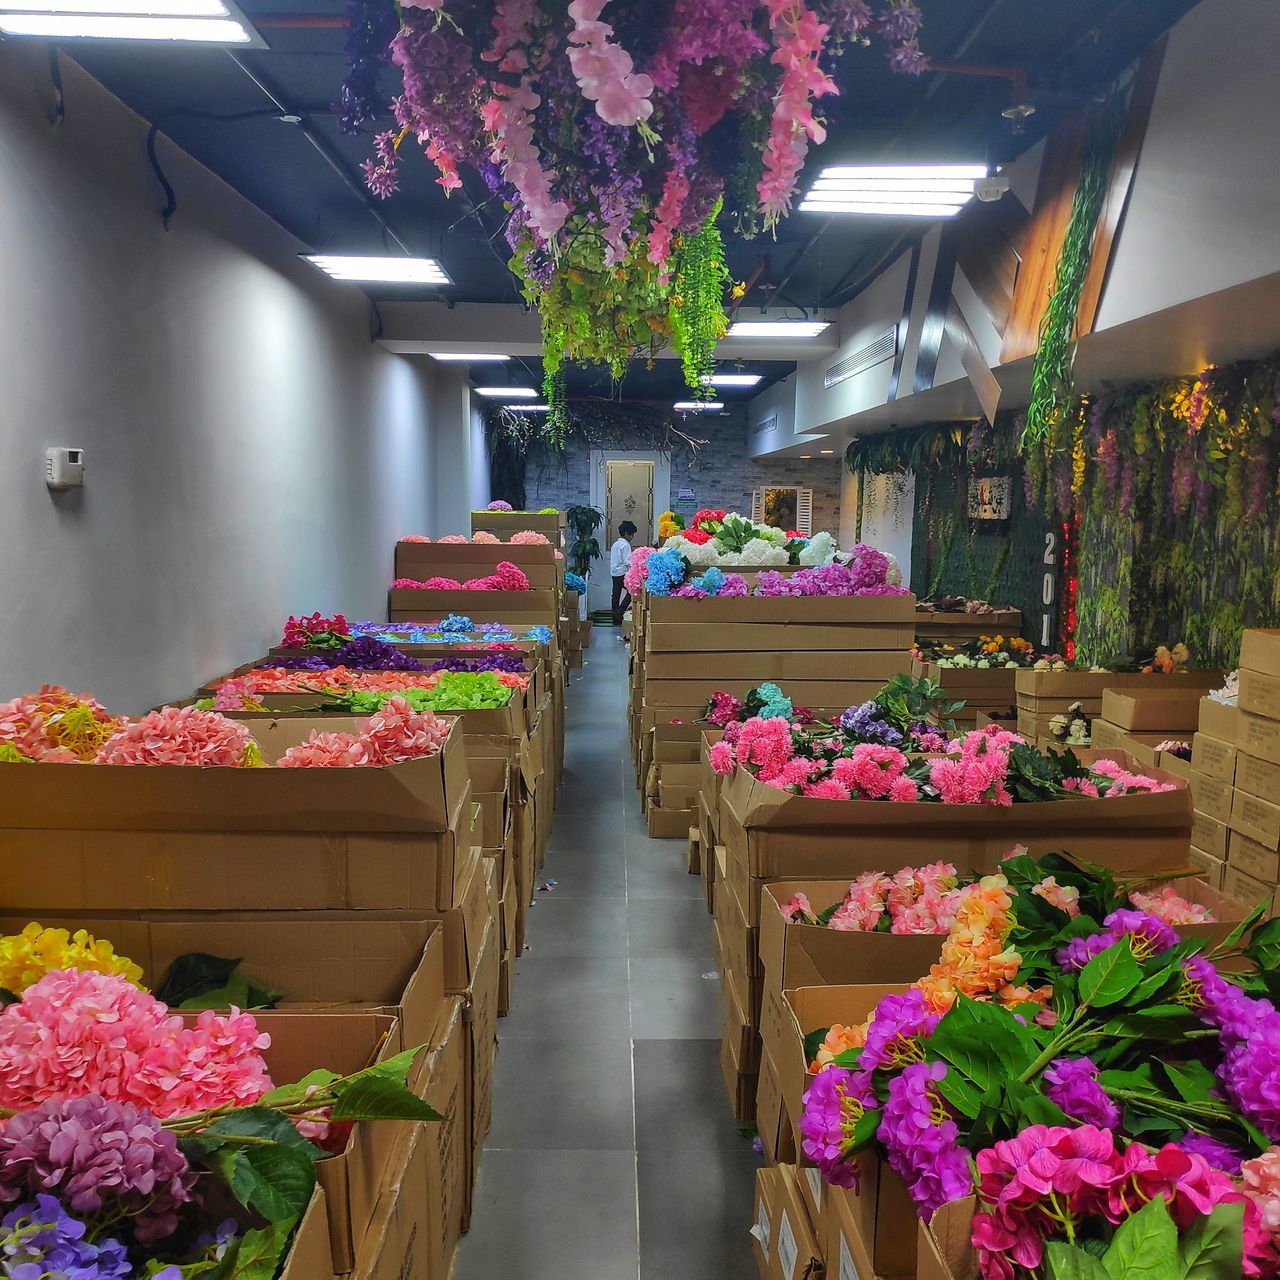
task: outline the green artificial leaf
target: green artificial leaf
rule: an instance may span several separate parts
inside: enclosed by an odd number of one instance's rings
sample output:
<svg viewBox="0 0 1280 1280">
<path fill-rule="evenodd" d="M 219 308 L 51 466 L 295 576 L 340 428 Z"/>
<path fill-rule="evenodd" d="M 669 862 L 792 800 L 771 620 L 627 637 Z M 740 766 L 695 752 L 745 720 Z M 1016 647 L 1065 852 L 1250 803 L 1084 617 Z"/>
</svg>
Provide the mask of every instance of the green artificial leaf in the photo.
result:
<svg viewBox="0 0 1280 1280">
<path fill-rule="evenodd" d="M 1193 1059 L 1178 1065 L 1167 1062 L 1161 1062 L 1162 1070 L 1183 1101 L 1190 1103 L 1204 1102 L 1214 1097 L 1218 1084 L 1216 1077 L 1205 1065 L 1197 1060 Z"/>
<path fill-rule="evenodd" d="M 1017 1117 L 1018 1123 L 1010 1127 L 1019 1131 L 1029 1125 L 1072 1126 L 1074 1122 L 1056 1104 L 1051 1101 L 1035 1086 L 1016 1080 L 1004 1081 L 1003 1092 L 1006 1105 L 1011 1113 Z"/>
<path fill-rule="evenodd" d="M 881 1118 L 879 1110 L 869 1110 L 864 1112 L 855 1124 L 851 1139 L 853 1152 L 861 1151 L 869 1146 L 874 1142 Z"/>
<path fill-rule="evenodd" d="M 1179 1258 L 1177 1229 L 1170 1215 L 1167 1203 L 1161 1196 L 1157 1196 L 1136 1213 L 1121 1222 L 1103 1259 L 1103 1263 L 1110 1280 L 1169 1280 L 1178 1275 Z"/>
<path fill-rule="evenodd" d="M 208 1273 L 209 1280 L 273 1280 L 285 1255 L 297 1219 L 286 1219 L 271 1223 L 266 1228 L 249 1230 L 228 1250 L 214 1270 Z"/>
<path fill-rule="evenodd" d="M 1235 948 L 1250 930 L 1270 913 L 1271 899 L 1266 899 L 1261 902 L 1242 920 L 1238 924 L 1215 950 L 1221 952 L 1229 951 Z"/>
<path fill-rule="evenodd" d="M 1123 999 L 1141 981 L 1142 971 L 1133 953 L 1127 937 L 1122 939 L 1091 959 L 1080 973 L 1078 987 L 1081 1004 L 1097 1008 L 1109 1006 Z"/>
<path fill-rule="evenodd" d="M 154 993 L 156 998 L 172 1008 L 182 1006 L 185 1001 L 225 987 L 241 963 L 241 958 L 229 959 L 198 952 L 179 955 L 171 965 L 163 981 Z"/>
<path fill-rule="evenodd" d="M 1245 954 L 1252 960 L 1259 970 L 1270 973 L 1280 969 L 1280 917 L 1268 921 L 1255 929 L 1245 950 Z"/>
<path fill-rule="evenodd" d="M 314 1161 L 311 1155 L 297 1148 L 278 1145 L 256 1146 L 222 1145 L 207 1158 L 208 1167 L 219 1175 L 242 1205 L 257 1212 L 270 1222 L 294 1219 L 304 1211 L 314 1189 L 316 1178 Z"/>
<path fill-rule="evenodd" d="M 1208 1215 L 1197 1217 L 1182 1238 L 1180 1251 L 1185 1280 L 1234 1280 L 1243 1274 L 1243 1202 L 1217 1204 Z"/>
<path fill-rule="evenodd" d="M 311 1090 L 325 1087 L 341 1078 L 337 1073 L 324 1069 L 316 1069 L 296 1082 L 275 1088 L 258 1099 L 258 1106 L 277 1106 L 300 1100 Z"/>
<path fill-rule="evenodd" d="M 823 927 L 829 925 L 830 921 L 843 905 L 843 900 L 839 900 L 834 902 L 825 910 L 816 917 L 818 924 Z M 812 1061 L 811 1057 L 808 1061 Z"/>
<path fill-rule="evenodd" d="M 407 1120 L 440 1121 L 444 1119 L 427 1101 L 414 1094 L 405 1083 L 415 1060 L 421 1051 L 420 1047 L 403 1052 L 343 1080 L 335 1082 L 332 1087 L 336 1100 L 330 1112 L 333 1120 L 401 1119 Z"/>
<path fill-rule="evenodd" d="M 20 997 L 9 989 L 4 988 L 0 988 L 0 1009 L 16 1003 L 20 1003 Z"/>
<path fill-rule="evenodd" d="M 1158 1146 L 1177 1141 L 1186 1134 L 1186 1125 L 1184 1121 L 1172 1119 L 1168 1116 L 1126 1101 L 1123 1111 L 1123 1130 L 1129 1135 L 1144 1141 L 1146 1145 Z"/>
<path fill-rule="evenodd" d="M 961 1114 L 970 1119 L 975 1118 L 979 1113 L 984 1093 L 969 1079 L 957 1070 L 948 1070 L 947 1074 L 935 1086 L 942 1098 Z"/>
<path fill-rule="evenodd" d="M 1100 1261 L 1084 1250 L 1060 1241 L 1049 1241 L 1046 1247 L 1045 1260 L 1048 1280 L 1108 1280 L 1108 1272 Z"/>
<path fill-rule="evenodd" d="M 979 1002 L 960 996 L 940 1021 L 927 1041 L 929 1053 L 971 1081 L 983 1093 L 996 1081 L 1015 1078 L 1033 1062 L 1040 1051 L 1033 1033 L 1008 1011 L 991 1004 Z"/>
<path fill-rule="evenodd" d="M 233 1006 L 242 1009 L 270 1009 L 280 1002 L 283 993 L 241 973 L 234 973 L 225 986 L 186 999 L 177 1007 L 190 1010 L 221 1009 Z"/>
</svg>

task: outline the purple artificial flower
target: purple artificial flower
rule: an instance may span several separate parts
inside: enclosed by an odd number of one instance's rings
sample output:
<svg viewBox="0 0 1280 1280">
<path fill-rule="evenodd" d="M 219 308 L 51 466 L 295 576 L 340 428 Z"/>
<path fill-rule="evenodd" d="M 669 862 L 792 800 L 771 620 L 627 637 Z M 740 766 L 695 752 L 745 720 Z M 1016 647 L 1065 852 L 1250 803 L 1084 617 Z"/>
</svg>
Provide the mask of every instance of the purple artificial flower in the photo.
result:
<svg viewBox="0 0 1280 1280">
<path fill-rule="evenodd" d="M 124 1280 L 133 1270 L 123 1243 L 105 1236 L 90 1244 L 85 1238 L 87 1229 L 84 1222 L 67 1214 L 55 1196 L 40 1193 L 34 1200 L 19 1205 L 0 1220 L 0 1254 L 4 1275 L 11 1280 L 36 1280 L 52 1277 L 62 1280 Z"/>
<path fill-rule="evenodd" d="M 191 1200 L 196 1177 L 172 1134 L 148 1111 L 91 1094 L 70 1100 L 53 1099 L 10 1118 L 0 1131 L 0 1202 L 12 1202 L 45 1192 L 56 1193 L 73 1212 L 87 1216 L 122 1213 L 132 1218 L 139 1243 L 151 1244 L 174 1233 L 180 1207 Z"/>
<path fill-rule="evenodd" d="M 257 664 L 258 669 L 268 669 L 275 668 L 298 671 L 318 671 L 331 669 L 333 662 L 331 658 L 318 655 L 288 656 L 277 658 L 268 658 Z"/>
<path fill-rule="evenodd" d="M 944 1062 L 913 1062 L 890 1080 L 876 1137 L 885 1147 L 889 1165 L 906 1183 L 920 1217 L 926 1219 L 942 1205 L 972 1193 L 973 1185 L 968 1158 L 959 1145 L 958 1129 L 936 1087 L 948 1072 Z"/>
<path fill-rule="evenodd" d="M 504 500 L 499 499 L 489 502 L 485 508 L 487 511 L 506 512 L 511 512 L 513 509 L 512 504 Z"/>
<path fill-rule="evenodd" d="M 855 1127 L 866 1111 L 875 1109 L 877 1103 L 868 1073 L 830 1066 L 818 1073 L 803 1098 L 804 1110 L 799 1126 L 804 1154 L 817 1165 L 826 1181 L 833 1185 L 858 1189 L 859 1173 L 857 1164 L 847 1160 Z"/>
<path fill-rule="evenodd" d="M 331 666 L 345 666 L 351 669 L 412 672 L 422 672 L 426 670 L 426 665 L 414 657 L 405 654 L 396 646 L 382 642 L 369 635 L 348 642 L 333 654 Z"/>
<path fill-rule="evenodd" d="M 1064 970 L 1082 970 L 1089 961 L 1123 938 L 1127 937 L 1136 958 L 1141 962 L 1169 949 L 1179 941 L 1177 933 L 1166 923 L 1145 912 L 1128 909 L 1120 909 L 1105 917 L 1103 932 L 1083 937 L 1072 938 L 1067 947 L 1057 952 L 1057 961 Z"/>
<path fill-rule="evenodd" d="M 1175 1145 L 1187 1153 L 1200 1156 L 1213 1168 L 1217 1169 L 1233 1177 L 1239 1176 L 1244 1156 L 1238 1149 L 1207 1134 L 1189 1132 Z"/>
<path fill-rule="evenodd" d="M 919 1061 L 924 1057 L 919 1041 L 933 1032 L 941 1017 L 930 1009 L 922 992 L 914 988 L 904 994 L 886 996 L 877 1004 L 859 1060 L 860 1068 L 868 1073 L 878 1069 L 899 1067 L 906 1063 Z"/>
<path fill-rule="evenodd" d="M 1107 1129 L 1114 1129 L 1121 1120 L 1121 1108 L 1112 1101 L 1098 1082 L 1098 1068 L 1088 1057 L 1055 1059 L 1044 1071 L 1045 1095 L 1071 1118 L 1081 1123 Z"/>
<path fill-rule="evenodd" d="M 494 653 L 471 658 L 455 655 L 436 660 L 426 669 L 430 672 L 444 671 L 477 673 L 487 671 L 523 674 L 526 670 L 524 660 L 516 654 L 504 653 Z"/>
<path fill-rule="evenodd" d="M 862 704 L 848 708 L 839 716 L 838 725 L 845 734 L 860 741 L 893 747 L 901 747 L 904 741 L 903 733 L 884 719 L 885 712 L 875 701 L 868 701 Z"/>
</svg>

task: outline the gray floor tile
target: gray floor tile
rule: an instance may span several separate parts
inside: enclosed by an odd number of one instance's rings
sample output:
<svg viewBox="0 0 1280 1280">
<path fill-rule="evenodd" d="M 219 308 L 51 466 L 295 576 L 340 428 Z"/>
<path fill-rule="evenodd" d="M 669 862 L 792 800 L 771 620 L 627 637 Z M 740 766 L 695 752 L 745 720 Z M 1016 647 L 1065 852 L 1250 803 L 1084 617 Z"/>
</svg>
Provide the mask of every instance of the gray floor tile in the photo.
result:
<svg viewBox="0 0 1280 1280">
<path fill-rule="evenodd" d="M 635 1156 L 623 1151 L 498 1151 L 486 1152 L 481 1163 L 471 1233 L 463 1240 L 455 1270 L 456 1280 L 620 1280 L 637 1280 Z M 745 1200 L 749 1214 L 751 1196 Z"/>
<path fill-rule="evenodd" d="M 501 1022 L 500 1037 L 584 1039 L 594 1035 L 625 1040 L 629 1037 L 627 960 L 618 959 L 582 960 L 540 956 L 535 945 L 521 960 L 510 1015 Z"/>
<path fill-rule="evenodd" d="M 720 1070 L 720 1039 L 667 1039 L 635 1041 L 633 1048 L 636 1116 L 636 1140 L 639 1153 L 659 1155 L 664 1151 L 709 1150 L 739 1153 L 751 1146 L 734 1120 Z"/>
<path fill-rule="evenodd" d="M 654 898 L 633 897 L 626 905 L 628 952 L 633 958 L 675 955 L 704 958 L 709 964 L 712 956 L 711 933 L 703 896 L 700 892 L 697 896 Z M 694 886 L 700 885 L 700 881 L 692 877 Z"/>
<path fill-rule="evenodd" d="M 627 870 L 628 894 L 631 899 L 652 898 L 672 898 L 685 899 L 702 897 L 703 892 L 700 879 L 687 873 L 687 845 L 677 841 L 644 840 L 642 845 L 628 835 L 627 842 Z"/>
<path fill-rule="evenodd" d="M 657 957 L 631 959 L 631 1015 L 632 1033 L 635 1039 L 705 1039 L 720 1033 L 721 1027 L 720 983 L 711 960 L 697 957 Z"/>
<path fill-rule="evenodd" d="M 632 1064 L 628 1040 L 592 1036 L 585 1039 L 537 1039 L 503 1038 L 499 1047 L 494 1086 L 494 1115 L 485 1149 L 603 1149 L 633 1151 L 635 1139 L 632 1109 Z"/>
<path fill-rule="evenodd" d="M 555 891 L 536 893 L 529 917 L 527 939 L 536 955 L 546 957 L 585 958 L 618 958 L 627 956 L 628 907 L 623 897 L 592 897 L 561 895 L 561 881 L 549 862 L 544 874 L 557 878 Z"/>
<path fill-rule="evenodd" d="M 555 895 L 561 898 L 578 897 L 611 897 L 624 898 L 626 893 L 626 869 L 620 853 L 607 849 L 583 850 L 557 850 L 553 848 L 548 853 L 546 863 L 541 874 L 544 880 L 553 878 L 556 882 Z M 547 896 L 539 893 L 538 898 Z"/>
<path fill-rule="evenodd" d="M 750 1243 L 755 1171 L 761 1161 L 746 1143 L 742 1151 L 674 1151 L 641 1155 L 639 1162 L 640 1250 L 640 1280 L 747 1280 L 757 1274 Z"/>
</svg>

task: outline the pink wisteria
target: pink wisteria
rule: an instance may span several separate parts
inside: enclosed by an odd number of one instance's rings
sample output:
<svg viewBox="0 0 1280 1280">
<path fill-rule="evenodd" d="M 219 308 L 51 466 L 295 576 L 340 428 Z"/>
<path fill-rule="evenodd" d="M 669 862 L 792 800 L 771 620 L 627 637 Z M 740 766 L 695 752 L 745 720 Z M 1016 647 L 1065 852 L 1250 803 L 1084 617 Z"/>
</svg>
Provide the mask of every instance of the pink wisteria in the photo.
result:
<svg viewBox="0 0 1280 1280">
<path fill-rule="evenodd" d="M 608 125 L 635 126 L 648 119 L 653 113 L 654 105 L 651 98 L 655 84 L 649 75 L 635 72 L 632 56 L 612 40 L 614 27 L 598 19 L 609 0 L 574 0 L 567 9 L 574 26 L 569 36 L 568 57 L 576 80 L 585 98 L 595 103 L 596 112 Z"/>
</svg>

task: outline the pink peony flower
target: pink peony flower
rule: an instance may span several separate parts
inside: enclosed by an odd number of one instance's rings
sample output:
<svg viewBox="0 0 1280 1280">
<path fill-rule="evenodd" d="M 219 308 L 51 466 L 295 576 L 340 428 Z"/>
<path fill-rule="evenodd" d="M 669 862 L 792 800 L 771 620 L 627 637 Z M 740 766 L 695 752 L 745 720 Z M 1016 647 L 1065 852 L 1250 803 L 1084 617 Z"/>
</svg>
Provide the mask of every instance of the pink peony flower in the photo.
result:
<svg viewBox="0 0 1280 1280">
<path fill-rule="evenodd" d="M 498 544 L 501 540 L 494 534 L 485 530 L 480 530 L 473 533 L 471 540 L 473 544 Z"/>
<path fill-rule="evenodd" d="M 241 767 L 254 762 L 256 748 L 246 725 L 231 720 L 216 711 L 204 711 L 190 707 L 164 707 L 128 724 L 105 743 L 95 758 L 96 763 L 111 765 L 171 765 L 209 767 Z"/>
<path fill-rule="evenodd" d="M 550 540 L 542 533 L 532 530 L 524 530 L 516 533 L 509 540 L 512 545 L 550 545 Z"/>
</svg>

